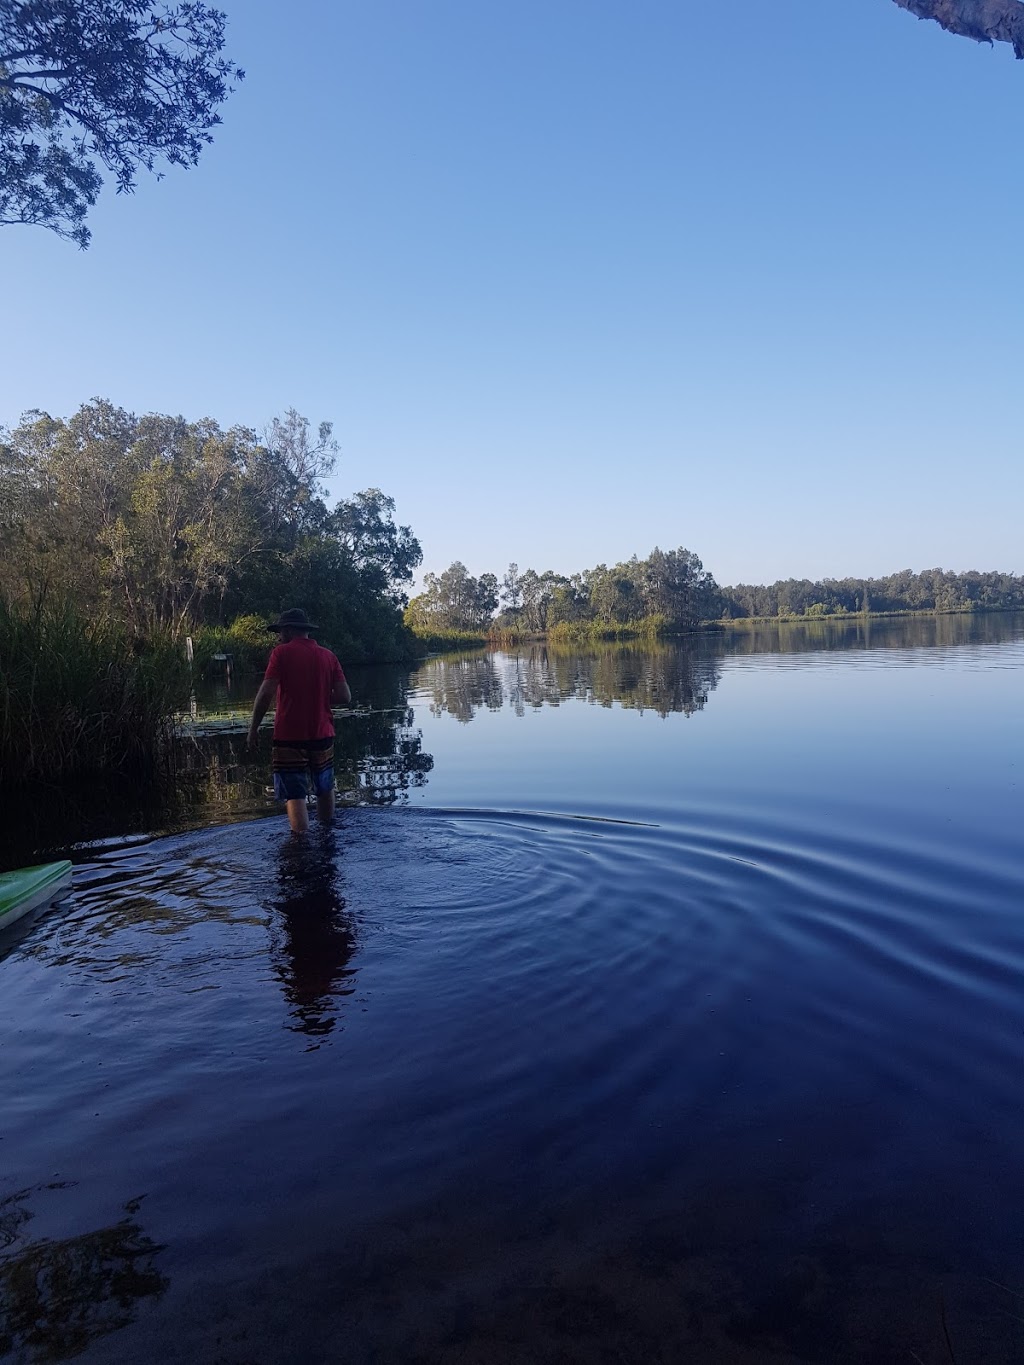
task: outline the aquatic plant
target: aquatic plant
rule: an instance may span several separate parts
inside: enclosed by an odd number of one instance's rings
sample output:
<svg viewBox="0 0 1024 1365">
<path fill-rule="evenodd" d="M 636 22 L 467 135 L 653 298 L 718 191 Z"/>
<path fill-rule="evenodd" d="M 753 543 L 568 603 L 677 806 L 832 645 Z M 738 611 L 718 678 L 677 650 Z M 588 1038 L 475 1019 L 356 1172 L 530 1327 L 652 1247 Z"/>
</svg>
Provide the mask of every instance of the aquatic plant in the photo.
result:
<svg viewBox="0 0 1024 1365">
<path fill-rule="evenodd" d="M 101 773 L 144 773 L 155 769 L 166 752 L 174 713 L 187 704 L 189 688 L 188 666 L 182 650 L 161 634 L 141 638 L 105 618 L 93 619 L 67 604 L 43 600 L 30 609 L 17 609 L 0 600 L 0 765 L 7 779 L 54 783 Z"/>
</svg>

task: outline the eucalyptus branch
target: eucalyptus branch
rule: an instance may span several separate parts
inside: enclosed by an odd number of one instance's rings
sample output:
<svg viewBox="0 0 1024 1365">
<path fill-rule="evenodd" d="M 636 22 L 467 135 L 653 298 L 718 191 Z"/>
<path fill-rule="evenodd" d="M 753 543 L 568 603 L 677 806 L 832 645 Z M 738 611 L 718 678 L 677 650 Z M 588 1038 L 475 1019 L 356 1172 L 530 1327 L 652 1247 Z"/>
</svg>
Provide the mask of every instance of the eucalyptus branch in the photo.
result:
<svg viewBox="0 0 1024 1365">
<path fill-rule="evenodd" d="M 115 173 L 119 190 L 131 191 L 140 168 L 161 175 L 157 162 L 193 166 L 220 120 L 219 107 L 245 72 L 223 56 L 225 16 L 202 0 L 176 5 L 164 0 L 62 0 L 4 0 L 0 7 L 0 87 L 6 94 L 0 105 L 0 159 L 6 168 L 0 187 L 0 223 L 34 222 L 87 246 L 89 235 L 83 220 L 103 184 L 96 160 Z"/>
</svg>

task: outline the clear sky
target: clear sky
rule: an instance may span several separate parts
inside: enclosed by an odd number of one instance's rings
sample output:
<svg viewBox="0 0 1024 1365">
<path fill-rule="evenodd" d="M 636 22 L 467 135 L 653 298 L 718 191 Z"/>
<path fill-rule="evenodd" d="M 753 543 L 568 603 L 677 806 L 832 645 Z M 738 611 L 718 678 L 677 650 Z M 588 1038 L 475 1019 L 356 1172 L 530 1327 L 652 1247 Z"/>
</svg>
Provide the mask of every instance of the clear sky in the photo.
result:
<svg viewBox="0 0 1024 1365">
<path fill-rule="evenodd" d="M 1024 215 L 1024 63 L 917 21 L 888 0 L 731 0 L 729 5 L 623 0 L 374 0 L 219 0 L 230 18 L 228 53 L 248 71 L 198 169 L 141 181 L 134 198 L 103 192 L 87 253 L 38 228 L 0 228 L 0 423 L 36 407 L 64 417 L 95 394 L 128 408 L 261 426 L 288 407 L 334 424 L 342 455 L 331 493 L 381 486 L 420 538 L 428 571 L 461 559 L 474 574 L 529 567 L 567 572 L 684 544 L 724 583 L 942 567 L 1024 570 L 1020 399 L 1024 320 L 1021 226 Z"/>
</svg>

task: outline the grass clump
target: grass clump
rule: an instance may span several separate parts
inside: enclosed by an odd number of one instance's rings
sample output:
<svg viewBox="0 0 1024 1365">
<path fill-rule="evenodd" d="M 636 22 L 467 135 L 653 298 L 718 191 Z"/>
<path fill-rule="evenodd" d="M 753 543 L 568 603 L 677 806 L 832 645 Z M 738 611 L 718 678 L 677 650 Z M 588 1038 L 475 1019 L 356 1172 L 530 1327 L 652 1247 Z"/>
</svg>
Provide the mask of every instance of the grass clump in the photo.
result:
<svg viewBox="0 0 1024 1365">
<path fill-rule="evenodd" d="M 188 703 L 189 672 L 182 648 L 163 636 L 140 638 L 106 619 L 90 619 L 71 605 L 47 604 L 20 610 L 0 602 L 0 766 L 7 780 L 58 783 L 113 773 L 141 776 L 155 769 L 166 752 L 174 713 Z"/>
<path fill-rule="evenodd" d="M 488 637 L 480 633 L 450 629 L 420 630 L 412 627 L 412 634 L 417 644 L 424 653 L 481 648 L 488 644 Z"/>
</svg>

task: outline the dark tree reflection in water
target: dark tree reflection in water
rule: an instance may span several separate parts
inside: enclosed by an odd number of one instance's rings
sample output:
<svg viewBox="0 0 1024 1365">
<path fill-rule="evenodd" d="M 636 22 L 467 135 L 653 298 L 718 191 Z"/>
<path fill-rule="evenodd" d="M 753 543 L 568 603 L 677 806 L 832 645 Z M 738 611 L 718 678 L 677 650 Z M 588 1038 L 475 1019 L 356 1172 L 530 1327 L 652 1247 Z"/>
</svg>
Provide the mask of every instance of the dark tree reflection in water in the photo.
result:
<svg viewBox="0 0 1024 1365">
<path fill-rule="evenodd" d="M 411 789 L 423 785 L 432 766 L 432 758 L 422 752 L 422 733 L 414 726 L 414 713 L 402 698 L 400 705 L 359 709 L 336 720 L 335 773 L 339 798 L 350 803 L 395 804 Z M 274 807 L 270 785 L 270 739 L 268 730 L 257 752 L 247 749 L 244 722 L 237 721 L 219 733 L 212 725 L 198 737 L 184 736 L 176 757 L 175 798 L 184 811 L 202 807 L 211 819 L 253 814 Z"/>
<path fill-rule="evenodd" d="M 62 1239 L 42 1238 L 19 1245 L 33 1214 L 27 1204 L 32 1195 L 62 1188 L 55 1185 L 22 1191 L 0 1202 L 0 1355 L 26 1355 L 36 1362 L 62 1361 L 81 1353 L 91 1341 L 132 1323 L 143 1300 L 160 1298 L 170 1282 L 157 1268 L 153 1260 L 164 1248 L 145 1235 L 137 1219 L 142 1199 L 132 1199 L 124 1205 L 124 1216 L 109 1227 Z"/>
<path fill-rule="evenodd" d="M 466 654 L 448 654 L 434 657 L 419 669 L 416 676 L 417 682 L 430 696 L 429 711 L 436 716 L 447 714 L 464 723 L 470 721 L 477 710 L 483 707 L 494 711 L 502 709 L 505 701 L 505 690 L 497 654 L 477 652 Z"/>
<path fill-rule="evenodd" d="M 336 770 L 342 790 L 348 789 L 362 804 L 393 805 L 406 799 L 409 790 L 425 786 L 434 759 L 422 750 L 422 732 L 413 728 L 414 713 L 411 707 L 401 707 L 378 713 L 374 711 L 359 718 L 360 729 L 347 730 L 345 726 L 339 726 L 340 747 L 336 740 Z M 351 785 L 343 784 L 343 760 L 339 755 L 345 749 L 348 753 L 348 772 Z"/>
<path fill-rule="evenodd" d="M 705 636 L 671 644 L 648 644 L 640 648 L 617 645 L 598 647 L 585 653 L 573 648 L 534 645 L 516 654 L 484 654 L 435 657 L 419 668 L 414 684 L 427 694 L 432 715 L 447 714 L 466 724 L 479 709 L 498 710 L 507 705 L 519 716 L 539 707 L 556 706 L 569 699 L 610 707 L 614 704 L 641 712 L 651 710 L 663 716 L 678 712 L 688 716 L 706 706 L 710 692 L 718 685 L 721 671 L 721 642 L 718 636 Z"/>
</svg>

